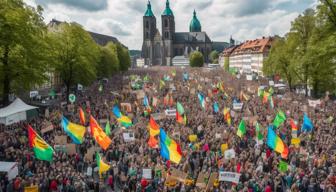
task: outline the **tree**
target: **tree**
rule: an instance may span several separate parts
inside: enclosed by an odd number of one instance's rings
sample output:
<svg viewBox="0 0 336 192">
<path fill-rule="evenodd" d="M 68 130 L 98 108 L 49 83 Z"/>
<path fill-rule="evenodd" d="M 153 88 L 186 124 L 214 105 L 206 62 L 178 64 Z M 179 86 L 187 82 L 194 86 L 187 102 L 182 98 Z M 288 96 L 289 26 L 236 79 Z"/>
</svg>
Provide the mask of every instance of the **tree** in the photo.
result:
<svg viewBox="0 0 336 192">
<path fill-rule="evenodd" d="M 97 66 L 97 76 L 101 78 L 106 77 L 110 77 L 115 73 L 119 71 L 119 64 L 117 48 L 116 44 L 109 42 L 106 46 L 102 47 L 100 47 L 101 56 Z"/>
<path fill-rule="evenodd" d="M 198 51 L 195 51 L 191 53 L 189 57 L 190 66 L 193 67 L 202 67 L 204 64 L 204 58 L 202 53 Z"/>
<path fill-rule="evenodd" d="M 74 23 L 61 23 L 54 32 L 49 32 L 52 40 L 51 44 L 53 47 L 53 54 L 55 67 L 55 71 L 60 74 L 61 79 L 66 87 L 66 92 L 67 96 L 69 95 L 71 86 L 72 86 L 78 83 L 85 85 L 87 85 L 96 79 L 96 65 L 100 58 L 100 54 L 98 46 L 93 40 L 89 34 L 78 24 Z"/>
<path fill-rule="evenodd" d="M 45 73 L 44 73 L 48 63 L 47 52 L 46 54 L 47 47 L 46 40 L 45 42 L 46 27 L 43 21 L 42 12 L 43 11 L 41 7 L 34 8 L 27 5 L 21 0 L 12 0 L 10 1 L 0 1 L 0 82 L 0 86 L 2 89 L 2 100 L 3 104 L 8 104 L 9 100 L 8 95 L 11 93 L 16 93 L 22 90 L 27 90 L 37 84 L 42 84 L 46 79 Z"/>
<path fill-rule="evenodd" d="M 218 52 L 215 50 L 213 50 L 209 55 L 210 61 L 211 63 L 218 64 L 218 60 L 219 56 Z"/>
<path fill-rule="evenodd" d="M 229 64 L 229 58 L 230 57 L 226 56 L 224 58 L 224 70 L 227 72 L 229 72 L 229 67 L 230 69 Z"/>
<path fill-rule="evenodd" d="M 128 69 L 131 65 L 131 61 L 128 49 L 124 47 L 119 43 L 117 43 L 117 52 L 119 63 L 119 69 L 122 71 L 127 71 Z"/>
</svg>

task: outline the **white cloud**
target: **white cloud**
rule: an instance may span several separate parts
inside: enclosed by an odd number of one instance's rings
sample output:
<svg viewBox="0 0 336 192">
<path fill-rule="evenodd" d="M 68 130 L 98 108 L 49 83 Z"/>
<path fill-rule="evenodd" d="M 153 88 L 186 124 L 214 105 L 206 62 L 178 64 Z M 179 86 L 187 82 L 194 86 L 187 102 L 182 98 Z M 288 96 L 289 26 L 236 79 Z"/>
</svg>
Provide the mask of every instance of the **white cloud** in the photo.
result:
<svg viewBox="0 0 336 192">
<path fill-rule="evenodd" d="M 288 31 L 290 27 L 290 22 L 301 12 L 306 8 L 311 7 L 316 0 L 170 0 L 170 6 L 174 13 L 176 26 L 176 31 L 188 31 L 193 10 L 196 9 L 198 17 L 202 26 L 202 30 L 207 32 L 212 41 L 228 41 L 231 34 L 237 40 L 242 41 L 263 36 L 276 35 L 274 34 L 282 35 Z M 59 0 L 51 2 L 51 0 L 23 0 L 28 4 L 36 6 L 37 2 L 45 2 L 41 4 L 45 9 L 44 13 L 45 21 L 48 22 L 54 18 L 59 20 L 72 21 L 78 22 L 88 30 L 114 36 L 131 49 L 141 49 L 142 43 L 142 18 L 147 6 L 147 0 L 99 0 L 99 2 L 92 0 L 86 0 L 82 3 L 78 0 L 72 0 L 68 1 L 64 0 Z M 157 27 L 161 32 L 161 15 L 165 7 L 165 0 L 151 0 L 152 8 L 157 20 Z"/>
</svg>

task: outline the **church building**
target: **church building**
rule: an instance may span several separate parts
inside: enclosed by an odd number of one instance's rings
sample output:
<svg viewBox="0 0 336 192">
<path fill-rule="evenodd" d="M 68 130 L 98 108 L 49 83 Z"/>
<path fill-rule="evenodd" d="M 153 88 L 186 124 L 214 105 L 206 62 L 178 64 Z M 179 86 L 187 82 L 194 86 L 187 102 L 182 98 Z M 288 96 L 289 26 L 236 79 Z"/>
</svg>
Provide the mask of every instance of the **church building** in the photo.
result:
<svg viewBox="0 0 336 192">
<path fill-rule="evenodd" d="M 183 56 L 188 57 L 191 52 L 196 50 L 201 51 L 207 63 L 210 52 L 213 50 L 213 43 L 205 32 L 202 29 L 201 24 L 197 16 L 195 9 L 189 26 L 189 32 L 176 32 L 175 27 L 175 20 L 173 12 L 170 7 L 169 0 L 167 0 L 165 9 L 162 14 L 161 17 L 162 24 L 161 29 L 161 35 L 158 29 L 156 23 L 156 18 L 152 10 L 150 2 L 148 0 L 147 9 L 143 17 L 143 34 L 142 57 L 144 58 L 145 64 L 150 66 L 155 65 L 163 65 L 172 66 L 172 59 L 176 56 Z M 224 42 L 216 42 L 222 44 L 224 49 L 228 44 Z"/>
</svg>

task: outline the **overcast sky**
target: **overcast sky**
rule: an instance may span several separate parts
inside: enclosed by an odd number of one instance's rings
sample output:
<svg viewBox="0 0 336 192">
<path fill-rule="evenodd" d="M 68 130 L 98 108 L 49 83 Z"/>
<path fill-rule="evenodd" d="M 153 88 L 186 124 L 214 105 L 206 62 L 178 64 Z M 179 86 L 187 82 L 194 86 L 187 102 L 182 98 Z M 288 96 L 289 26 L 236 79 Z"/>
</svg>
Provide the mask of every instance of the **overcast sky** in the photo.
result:
<svg viewBox="0 0 336 192">
<path fill-rule="evenodd" d="M 212 41 L 228 41 L 231 35 L 235 40 L 242 41 L 252 39 L 264 36 L 276 35 L 283 35 L 289 30 L 291 21 L 306 9 L 315 6 L 317 0 L 170 0 L 170 5 L 175 17 L 176 29 L 177 32 L 185 32 L 189 30 L 189 24 L 192 17 L 192 12 L 195 9 L 202 26 L 202 30 L 207 32 Z M 136 49 L 140 50 L 142 45 L 142 18 L 146 10 L 147 0 L 23 0 L 29 4 L 35 6 L 39 3 L 44 9 L 44 16 L 46 24 L 53 18 L 63 21 L 74 21 L 82 25 L 86 30 L 114 36 L 131 49 Z M 157 19 L 157 26 L 161 32 L 161 15 L 165 7 L 166 0 L 151 0 L 152 9 Z"/>
</svg>

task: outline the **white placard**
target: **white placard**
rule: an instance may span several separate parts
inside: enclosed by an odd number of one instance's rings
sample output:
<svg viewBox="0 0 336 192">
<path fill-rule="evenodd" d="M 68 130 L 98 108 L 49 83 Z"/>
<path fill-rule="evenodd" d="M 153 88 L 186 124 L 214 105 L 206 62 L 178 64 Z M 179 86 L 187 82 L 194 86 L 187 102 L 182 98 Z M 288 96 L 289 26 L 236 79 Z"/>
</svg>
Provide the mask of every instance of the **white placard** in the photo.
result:
<svg viewBox="0 0 336 192">
<path fill-rule="evenodd" d="M 216 140 L 217 139 L 221 138 L 221 134 L 220 133 L 216 133 L 215 136 Z"/>
<path fill-rule="evenodd" d="M 252 75 L 246 75 L 246 80 L 251 81 L 252 81 Z"/>
<path fill-rule="evenodd" d="M 269 86 L 274 86 L 275 85 L 274 81 L 269 81 Z"/>
<path fill-rule="evenodd" d="M 219 177 L 218 180 L 221 181 L 226 181 L 236 183 L 236 184 L 240 182 L 239 181 L 241 175 L 240 173 L 232 172 L 224 172 L 220 171 L 219 173 Z"/>
<path fill-rule="evenodd" d="M 142 169 L 142 174 L 143 178 L 148 179 L 152 179 L 152 170 L 150 169 Z"/>
<path fill-rule="evenodd" d="M 226 150 L 224 154 L 224 158 L 226 159 L 230 159 L 235 158 L 235 153 L 234 149 L 228 149 L 230 150 Z"/>
<path fill-rule="evenodd" d="M 130 142 L 135 140 L 134 133 L 123 133 L 123 137 L 125 142 Z"/>
<path fill-rule="evenodd" d="M 38 91 L 30 91 L 30 98 L 32 98 L 36 97 L 39 93 Z"/>
<path fill-rule="evenodd" d="M 166 116 L 170 116 L 171 117 L 172 116 L 176 116 L 176 109 L 172 109 L 168 110 L 169 109 L 165 110 L 165 112 Z"/>
<path fill-rule="evenodd" d="M 320 99 L 316 100 L 312 100 L 308 99 L 309 106 L 312 107 L 316 108 L 316 106 L 321 104 L 321 100 Z"/>
<path fill-rule="evenodd" d="M 241 110 L 243 106 L 243 103 L 233 103 L 233 109 L 236 110 Z"/>
</svg>

